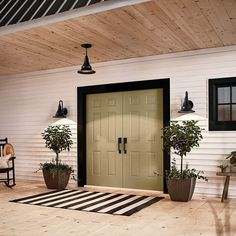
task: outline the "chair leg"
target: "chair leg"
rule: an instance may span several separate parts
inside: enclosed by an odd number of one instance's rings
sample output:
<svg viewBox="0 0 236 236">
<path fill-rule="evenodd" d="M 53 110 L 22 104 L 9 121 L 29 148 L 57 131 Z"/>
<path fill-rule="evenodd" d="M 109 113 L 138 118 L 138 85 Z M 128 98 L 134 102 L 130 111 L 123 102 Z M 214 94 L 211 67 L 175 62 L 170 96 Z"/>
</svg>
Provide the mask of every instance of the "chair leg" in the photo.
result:
<svg viewBox="0 0 236 236">
<path fill-rule="evenodd" d="M 13 179 L 13 185 L 11 186 L 15 186 L 16 185 L 15 180 L 15 173 L 14 160 L 13 161 L 12 165 L 13 163 L 13 173 L 12 171 Z"/>
<path fill-rule="evenodd" d="M 16 185 L 14 183 L 12 184 L 9 183 L 9 181 L 5 181 L 7 182 L 4 182 L 7 187 L 11 188 Z"/>
<path fill-rule="evenodd" d="M 13 177 L 12 180 L 12 184 L 10 184 L 10 180 L 11 182 L 10 178 L 9 171 L 7 171 L 7 181 L 4 182 L 7 187 L 12 188 L 14 185 L 15 187 L 15 177 L 14 168 L 13 170 L 13 174 L 12 172 Z"/>
<path fill-rule="evenodd" d="M 9 181 L 6 181 L 4 182 L 7 187 L 12 188 L 12 187 L 9 183 Z"/>
<path fill-rule="evenodd" d="M 11 188 L 10 185 L 10 180 L 9 171 L 7 171 L 7 181 L 4 182 L 7 187 Z"/>
</svg>

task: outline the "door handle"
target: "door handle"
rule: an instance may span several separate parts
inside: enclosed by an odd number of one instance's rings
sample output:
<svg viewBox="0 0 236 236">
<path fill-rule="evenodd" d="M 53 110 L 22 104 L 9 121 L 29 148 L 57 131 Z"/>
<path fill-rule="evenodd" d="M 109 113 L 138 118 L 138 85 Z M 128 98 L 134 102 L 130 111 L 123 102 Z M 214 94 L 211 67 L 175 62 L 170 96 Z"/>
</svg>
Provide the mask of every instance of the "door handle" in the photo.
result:
<svg viewBox="0 0 236 236">
<path fill-rule="evenodd" d="M 126 143 L 127 145 L 127 137 L 123 138 L 123 146 L 124 154 L 127 154 Z"/>
<path fill-rule="evenodd" d="M 121 154 L 121 148 L 122 138 L 120 136 L 118 139 L 118 153 Z"/>
</svg>

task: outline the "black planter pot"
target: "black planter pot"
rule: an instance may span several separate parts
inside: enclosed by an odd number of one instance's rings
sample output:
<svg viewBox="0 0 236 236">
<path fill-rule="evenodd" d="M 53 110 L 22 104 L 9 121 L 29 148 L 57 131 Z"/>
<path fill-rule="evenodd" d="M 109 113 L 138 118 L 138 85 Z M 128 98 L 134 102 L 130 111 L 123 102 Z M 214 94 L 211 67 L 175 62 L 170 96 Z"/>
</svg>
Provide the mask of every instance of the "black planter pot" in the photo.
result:
<svg viewBox="0 0 236 236">
<path fill-rule="evenodd" d="M 187 202 L 191 200 L 194 192 L 196 182 L 196 178 L 190 178 L 188 179 L 167 179 L 167 184 L 168 192 L 172 201 L 176 201 Z"/>
<path fill-rule="evenodd" d="M 56 172 L 48 170 L 43 170 L 43 174 L 45 183 L 48 189 L 59 189 L 57 190 L 65 189 L 69 181 L 70 176 L 70 172 L 66 171 L 64 171 L 60 170 Z"/>
</svg>

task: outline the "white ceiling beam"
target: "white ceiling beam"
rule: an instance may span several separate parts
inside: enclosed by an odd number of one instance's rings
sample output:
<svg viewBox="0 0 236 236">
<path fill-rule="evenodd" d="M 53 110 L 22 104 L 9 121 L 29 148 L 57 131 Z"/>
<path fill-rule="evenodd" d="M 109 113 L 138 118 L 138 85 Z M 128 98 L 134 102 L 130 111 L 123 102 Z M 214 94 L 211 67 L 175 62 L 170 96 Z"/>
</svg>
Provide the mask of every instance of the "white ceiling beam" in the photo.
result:
<svg viewBox="0 0 236 236">
<path fill-rule="evenodd" d="M 79 8 L 61 13 L 36 19 L 12 25 L 11 25 L 0 27 L 0 36 L 1 36 L 13 33 L 30 29 L 54 23 L 56 23 L 64 21 L 71 19 L 89 15 L 106 11 L 123 7 L 142 3 L 152 1 L 150 0 L 111 0 L 109 1 L 103 1 L 99 3 L 93 4 L 89 6 Z"/>
</svg>

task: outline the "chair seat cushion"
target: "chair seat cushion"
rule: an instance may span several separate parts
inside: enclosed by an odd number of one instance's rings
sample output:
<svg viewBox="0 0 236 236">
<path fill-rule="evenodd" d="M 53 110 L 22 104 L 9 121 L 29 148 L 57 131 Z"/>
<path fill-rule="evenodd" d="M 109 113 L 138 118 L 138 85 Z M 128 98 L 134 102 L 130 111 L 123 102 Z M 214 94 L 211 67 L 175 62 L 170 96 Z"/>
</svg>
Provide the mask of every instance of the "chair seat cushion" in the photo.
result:
<svg viewBox="0 0 236 236">
<path fill-rule="evenodd" d="M 9 167 L 9 159 L 11 158 L 11 154 L 10 154 L 0 157 L 0 169 L 10 168 Z"/>
</svg>

